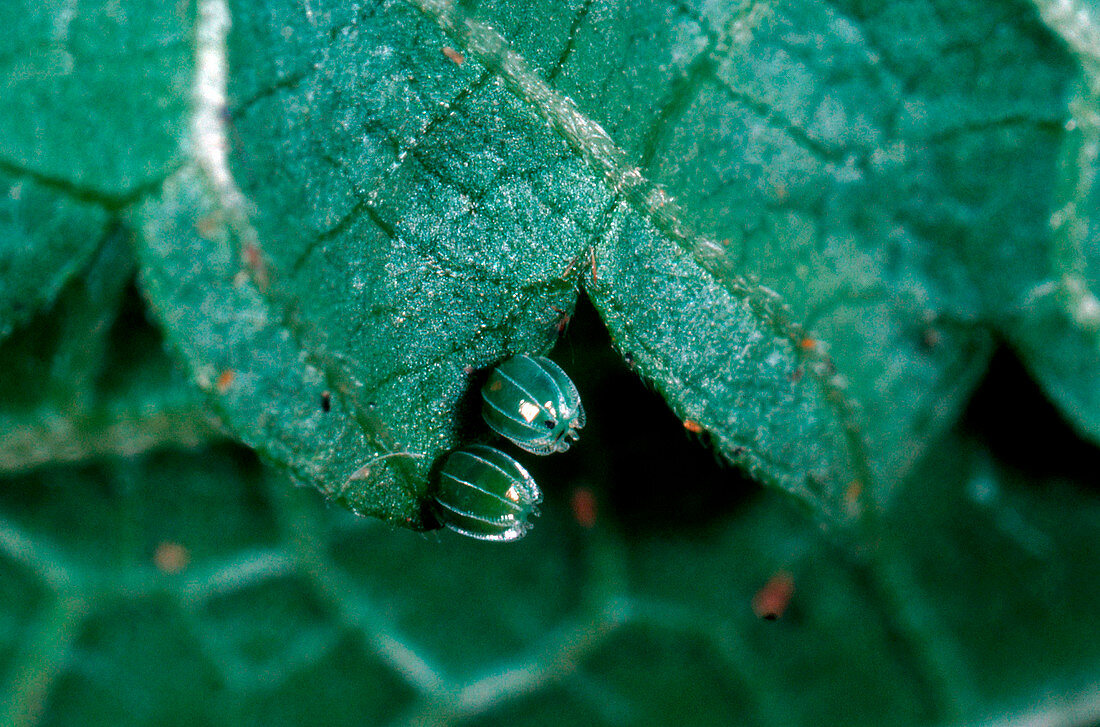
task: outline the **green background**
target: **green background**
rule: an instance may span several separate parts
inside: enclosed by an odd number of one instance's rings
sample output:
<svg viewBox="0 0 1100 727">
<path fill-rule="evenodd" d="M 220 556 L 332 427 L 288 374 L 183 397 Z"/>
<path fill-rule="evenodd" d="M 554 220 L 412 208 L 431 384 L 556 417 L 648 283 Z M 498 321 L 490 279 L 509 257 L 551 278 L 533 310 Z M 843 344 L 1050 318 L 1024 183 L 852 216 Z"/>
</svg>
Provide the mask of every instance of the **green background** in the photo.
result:
<svg viewBox="0 0 1100 727">
<path fill-rule="evenodd" d="M 0 724 L 347 724 L 842 725 L 1091 724 L 1100 720 L 1100 228 L 1096 223 L 1100 120 L 1100 8 L 1087 0 L 919 0 L 444 2 L 18 0 L 0 8 L 0 235 Z M 514 545 L 479 543 L 433 527 L 432 478 L 447 451 L 471 441 L 501 446 L 531 469 L 546 497 L 534 531 Z M 537 459 L 493 438 L 478 414 L 478 386 L 505 356 L 548 352 L 577 380 L 590 422 L 570 452 Z M 778 620 L 754 614 L 753 599 L 777 576 L 795 585 Z M 573 510 L 578 492 L 595 499 L 595 525 Z"/>
</svg>

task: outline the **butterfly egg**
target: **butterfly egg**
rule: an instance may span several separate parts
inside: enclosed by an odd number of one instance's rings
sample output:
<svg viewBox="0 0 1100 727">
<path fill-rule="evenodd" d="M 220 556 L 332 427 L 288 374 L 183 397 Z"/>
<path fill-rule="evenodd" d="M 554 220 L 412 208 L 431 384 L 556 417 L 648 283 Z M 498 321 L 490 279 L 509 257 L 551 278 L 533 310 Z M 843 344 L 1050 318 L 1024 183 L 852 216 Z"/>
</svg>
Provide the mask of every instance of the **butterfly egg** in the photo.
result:
<svg viewBox="0 0 1100 727">
<path fill-rule="evenodd" d="M 454 531 L 470 537 L 490 541 L 507 542 L 522 538 L 532 526 L 528 518 L 539 513 L 537 506 L 543 496 L 531 475 L 517 462 L 506 454 L 494 448 L 481 445 L 472 445 L 451 453 L 443 465 L 434 502 L 436 515 L 442 524 Z"/>
<path fill-rule="evenodd" d="M 566 451 L 578 437 L 577 431 L 585 425 L 585 416 L 578 391 L 565 372 L 549 358 L 518 355 L 500 364 L 492 373 L 482 389 L 482 416 L 490 428 L 528 452 L 543 454 Z"/>
</svg>

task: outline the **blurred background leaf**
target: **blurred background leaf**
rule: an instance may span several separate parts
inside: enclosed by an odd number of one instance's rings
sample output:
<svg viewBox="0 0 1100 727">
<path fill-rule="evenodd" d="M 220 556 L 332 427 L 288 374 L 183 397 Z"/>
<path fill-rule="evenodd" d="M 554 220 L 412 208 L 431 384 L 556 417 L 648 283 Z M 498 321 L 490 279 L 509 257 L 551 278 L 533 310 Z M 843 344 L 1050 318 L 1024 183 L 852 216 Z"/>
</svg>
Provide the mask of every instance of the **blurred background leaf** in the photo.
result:
<svg viewBox="0 0 1100 727">
<path fill-rule="evenodd" d="M 545 512 L 528 538 L 506 548 L 453 535 L 420 536 L 326 506 L 312 490 L 296 489 L 246 451 L 225 445 L 195 453 L 169 451 L 90 465 L 49 468 L 6 481 L 2 490 L 0 660 L 5 676 L 6 724 L 549 724 L 665 725 L 670 724 L 961 724 L 999 718 L 1005 723 L 1088 724 L 1100 716 L 1100 577 L 1095 535 L 1100 522 L 1095 449 L 1075 440 L 1012 360 L 1003 356 L 969 412 L 966 429 L 940 440 L 902 493 L 879 542 L 852 548 L 824 536 L 784 498 L 736 477 L 689 440 L 661 402 L 582 330 L 577 337 L 595 354 L 560 352 L 592 373 L 579 382 L 599 429 L 564 457 L 565 466 L 530 461 L 546 485 Z M 780 573 L 794 585 L 775 622 L 758 617 L 760 591 Z M 634 437 L 605 422 L 625 410 L 653 423 Z M 1019 439 L 1053 444 L 1060 465 L 1016 447 Z M 1021 409 L 1007 423 L 997 399 L 1024 389 Z M 671 502 L 666 489 L 622 479 L 641 474 L 675 484 Z M 593 497 L 592 521 L 573 508 L 582 489 Z"/>
<path fill-rule="evenodd" d="M 218 434 L 217 423 L 179 367 L 166 354 L 160 332 L 150 324 L 134 285 L 134 264 L 127 231 L 116 225 L 99 242 L 86 266 L 64 286 L 51 307 L 41 311 L 6 339 L 0 339 L 0 419 L 0 472 L 15 472 L 57 462 L 78 461 L 105 455 L 129 455 L 166 445 L 194 446 Z"/>
</svg>

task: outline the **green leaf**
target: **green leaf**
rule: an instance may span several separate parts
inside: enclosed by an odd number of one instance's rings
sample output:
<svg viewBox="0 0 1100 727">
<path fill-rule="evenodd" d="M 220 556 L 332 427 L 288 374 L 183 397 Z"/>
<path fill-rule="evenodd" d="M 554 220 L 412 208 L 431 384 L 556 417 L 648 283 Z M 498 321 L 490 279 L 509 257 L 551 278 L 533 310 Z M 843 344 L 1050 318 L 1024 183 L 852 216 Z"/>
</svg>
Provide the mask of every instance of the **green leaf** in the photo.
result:
<svg viewBox="0 0 1100 727">
<path fill-rule="evenodd" d="M 52 308 L 40 313 L 0 344 L 0 464 L 0 471 L 11 473 L 50 463 L 79 460 L 109 454 L 133 454 L 168 444 L 193 447 L 216 433 L 215 424 L 179 368 L 166 356 L 160 335 L 149 327 L 132 288 L 134 265 L 127 232 L 117 226 L 101 241 L 88 266 L 63 289 Z"/>
<path fill-rule="evenodd" d="M 699 276 L 741 292 L 773 337 L 811 347 L 783 358 L 760 351 L 759 361 L 778 361 L 778 373 L 818 381 L 817 419 L 833 408 L 855 476 L 880 503 L 942 428 L 953 420 L 987 362 L 990 342 L 975 320 L 983 315 L 982 289 L 965 266 L 974 249 L 1003 257 L 1031 244 L 1043 224 L 1049 199 L 1041 184 L 1051 176 L 1063 90 L 1072 76 L 1065 59 L 1052 52 L 1033 19 L 1016 7 L 960 2 L 942 15 L 924 1 L 892 5 L 888 11 L 866 2 L 806 2 L 777 7 L 744 2 L 669 13 L 662 5 L 592 7 L 573 30 L 568 53 L 550 67 L 559 89 L 608 130 L 643 174 L 668 191 L 648 189 L 635 202 L 676 242 L 680 227 L 695 231 L 678 244 L 695 255 Z M 727 310 L 689 276 L 664 274 L 665 260 L 679 251 L 643 255 L 626 288 L 656 285 L 657 314 L 639 313 L 642 295 L 594 294 L 615 336 L 634 341 L 656 369 L 666 395 L 736 453 L 766 421 L 786 447 L 806 453 L 829 440 L 810 428 L 813 418 L 799 411 L 790 425 L 768 396 L 792 387 L 732 385 L 730 369 L 745 374 Z M 818 464 L 826 490 L 813 498 L 836 507 L 850 482 Z M 607 241 L 629 260 L 643 235 L 629 229 Z M 768 469 L 791 463 L 802 477 L 816 471 L 785 450 Z M 603 295 L 620 298 L 618 316 L 607 313 Z M 1022 260 L 989 278 L 1013 276 Z"/>
<path fill-rule="evenodd" d="M 431 467 L 440 455 L 470 434 L 460 412 L 472 389 L 470 371 L 493 364 L 510 352 L 547 350 L 557 334 L 556 322 L 574 306 L 575 284 L 565 273 L 582 256 L 609 196 L 562 140 L 507 90 L 473 65 L 457 66 L 440 53 L 441 32 L 412 10 L 393 8 L 387 21 L 364 28 L 356 41 L 313 46 L 352 10 L 340 8 L 316 29 L 295 9 L 289 20 L 302 26 L 285 34 L 286 43 L 302 43 L 298 33 L 311 33 L 294 66 L 312 64 L 322 53 L 334 57 L 325 74 L 353 68 L 373 44 L 388 42 L 395 22 L 408 34 L 398 55 L 379 54 L 352 87 L 318 78 L 310 82 L 311 105 L 287 109 L 298 101 L 265 90 L 265 83 L 294 84 L 256 76 L 271 69 L 262 60 L 284 41 L 267 38 L 270 17 L 244 6 L 235 22 L 232 94 L 241 100 L 227 129 L 221 107 L 201 97 L 192 122 L 197 144 L 195 165 L 169 180 L 161 196 L 141 208 L 143 286 L 198 383 L 209 390 L 223 419 L 246 443 L 356 511 L 414 527 L 426 527 L 422 509 Z M 223 20 L 209 3 L 199 21 L 203 79 L 226 73 Z M 435 70 L 405 102 L 386 104 L 386 95 L 405 96 L 404 79 L 361 102 L 360 91 L 415 62 L 430 62 Z M 423 145 L 402 165 L 387 139 L 419 136 L 428 125 L 439 131 L 439 142 Z M 242 144 L 230 175 L 218 141 L 230 131 Z M 441 115 L 440 102 L 464 95 L 469 109 Z M 320 136 L 313 115 L 336 119 L 348 114 L 343 127 L 328 125 Z M 234 384 L 219 393 L 215 382 L 229 371 Z M 372 191 L 366 186 L 384 177 L 388 185 Z M 361 128 L 378 128 L 364 140 Z"/>
<path fill-rule="evenodd" d="M 196 454 L 164 453 L 79 468 L 55 468 L 3 482 L 0 495 L 0 652 L 6 725 L 20 715 L 47 724 L 395 724 L 560 724 L 564 715 L 579 724 L 665 724 L 689 714 L 691 724 L 915 725 L 1040 718 L 1051 724 L 1086 724 L 1100 715 L 1095 682 L 1100 658 L 1100 576 L 1093 537 L 1100 522 L 1097 494 L 1065 480 L 1030 480 L 999 464 L 970 439 L 954 436 L 940 442 L 904 490 L 878 544 L 854 553 L 829 542 L 777 495 L 759 491 L 741 506 L 658 532 L 638 525 L 609 490 L 594 486 L 600 512 L 592 531 L 575 524 L 568 515 L 568 488 L 550 490 L 541 523 L 526 539 L 508 548 L 447 536 L 433 541 L 325 506 L 312 490 L 293 489 L 242 451 L 221 447 Z M 793 578 L 794 595 L 778 622 L 760 620 L 750 607 L 755 594 L 779 571 Z"/>
<path fill-rule="evenodd" d="M 1028 301 L 1041 286 L 1067 94 L 1079 71 L 1030 6 L 968 0 L 940 13 L 930 0 L 879 7 L 852 0 L 774 7 L 735 2 L 696 5 L 553 3 L 394 1 L 369 7 L 206 1 L 116 17 L 106 5 L 23 10 L 35 51 L 10 67 L 8 88 L 41 133 L 0 126 L 9 168 L 71 198 L 126 215 L 140 231 L 141 281 L 174 348 L 235 436 L 353 510 L 417 528 L 433 525 L 423 510 L 433 468 L 447 450 L 482 433 L 471 404 L 485 369 L 511 353 L 547 351 L 583 288 L 600 310 L 616 344 L 692 429 L 703 429 L 722 458 L 797 496 L 826 522 L 844 522 L 884 505 L 921 453 L 956 417 L 991 354 L 989 324 L 1008 333 L 1025 352 L 1083 347 L 1068 333 L 1057 347 L 1034 341 Z M 1094 403 L 1091 348 L 1070 362 L 1035 352 L 1032 366 L 1068 408 L 1087 411 Z M 91 125 L 126 149 L 99 166 L 80 132 Z M 133 77 L 144 80 L 98 108 L 86 95 Z M 102 36 L 112 49 L 99 64 L 76 64 Z"/>
<path fill-rule="evenodd" d="M 992 417 L 1023 434 L 1009 449 L 952 427 L 1002 335 L 1082 433 L 1100 432 L 1095 169 L 1100 140 L 1096 7 L 1086 0 L 707 2 L 432 0 L 127 3 L 57 1 L 0 7 L 9 29 L 0 48 L 0 312 L 0 724 L 669 724 L 869 725 L 1086 724 L 1100 720 L 1100 588 L 1096 451 L 1021 407 L 1023 381 L 989 393 L 1013 404 Z M 527 539 L 508 547 L 401 531 L 436 527 L 425 505 L 441 454 L 488 435 L 478 415 L 478 384 L 505 355 L 548 351 L 579 309 L 561 356 L 591 405 L 583 441 L 567 454 L 529 464 L 546 493 L 543 516 Z M 694 439 L 768 488 L 694 463 Z M 200 447 L 222 427 L 266 459 L 228 445 Z M 318 487 L 330 500 L 389 522 L 354 517 L 291 482 Z M 607 373 L 619 355 L 632 367 L 627 387 Z M 664 398 L 650 409 L 637 373 Z M 160 334 L 131 285 L 135 271 Z M 607 329 L 592 337 L 589 300 Z M 1010 464 L 1033 449 L 1030 468 Z"/>
<path fill-rule="evenodd" d="M 0 224 L 0 340 L 40 309 L 51 303 L 71 277 L 85 265 L 103 238 L 107 215 L 101 208 L 80 202 L 26 177 L 6 173 L 0 164 Z"/>
<path fill-rule="evenodd" d="M 125 317 L 122 331 L 113 326 L 135 267 L 126 237 L 116 220 L 121 211 L 158 185 L 180 158 L 179 146 L 193 69 L 189 32 L 194 20 L 188 2 L 122 9 L 114 2 L 19 2 L 0 7 L 0 23 L 10 29 L 0 42 L 0 208 L 0 470 L 7 472 L 108 453 L 134 453 L 170 442 L 193 445 L 213 434 L 210 420 L 176 366 L 164 356 L 158 334 L 136 323 L 141 315 Z"/>
<path fill-rule="evenodd" d="M 1057 195 L 1049 223 L 1053 233 L 1049 247 L 1035 246 L 1047 252 L 1047 259 L 1038 262 L 1034 268 L 1041 276 L 1032 280 L 1013 314 L 1009 333 L 1034 374 L 1061 409 L 1084 435 L 1100 442 L 1100 386 L 1097 382 L 1100 360 L 1100 238 L 1097 216 L 1100 212 L 1100 191 L 1096 184 L 1100 140 L 1100 9 L 1087 2 L 1057 3 L 1035 0 L 1045 22 L 1060 35 L 1080 63 L 1081 78 L 1069 106 L 1069 115 L 1058 171 Z"/>
<path fill-rule="evenodd" d="M 735 4 L 671 10 L 659 5 L 579 6 L 566 23 L 559 7 L 484 3 L 393 2 L 363 10 L 339 5 L 229 5 L 211 0 L 199 6 L 189 165 L 141 209 L 143 281 L 173 344 L 241 440 L 357 511 L 419 528 L 430 469 L 442 453 L 479 432 L 467 406 L 481 370 L 513 352 L 545 352 L 582 286 L 595 302 L 619 347 L 666 397 L 676 414 L 706 430 L 722 457 L 798 496 L 824 519 L 838 523 L 883 502 L 928 444 L 955 418 L 992 350 L 982 319 L 996 317 L 1031 272 L 1026 246 L 1045 229 L 1065 92 L 1075 73 L 1071 59 L 1056 50 L 1033 13 L 971 1 L 939 16 L 923 1 L 889 12 L 815 2 L 781 9 Z M 974 271 L 995 259 L 1013 261 L 988 282 Z M 213 383 L 228 371 L 239 383 L 219 393 Z M 912 25 L 928 28 L 928 43 L 910 43 Z M 318 404 L 324 391 L 337 403 L 330 417 Z"/>
<path fill-rule="evenodd" d="M 191 37 L 194 15 L 192 0 L 168 3 L 133 3 L 123 12 L 113 0 L 95 0 L 74 4 L 66 0 L 15 0 L 0 7 L 0 25 L 11 30 L 0 41 L 0 92 L 6 112 L 0 118 L 0 172 L 24 175 L 73 199 L 120 207 L 156 185 L 180 158 L 179 140 L 185 124 L 194 59 Z"/>
<path fill-rule="evenodd" d="M 110 212 L 120 209 L 155 187 L 177 161 L 194 55 L 187 37 L 192 24 L 190 2 L 133 4 L 123 13 L 109 0 L 73 4 L 65 0 L 15 0 L 0 7 L 0 25 L 11 30 L 0 39 L 0 94 L 5 112 L 0 115 L 0 278 L 0 339 L 52 301 L 70 277 L 87 263 L 104 234 Z"/>
</svg>

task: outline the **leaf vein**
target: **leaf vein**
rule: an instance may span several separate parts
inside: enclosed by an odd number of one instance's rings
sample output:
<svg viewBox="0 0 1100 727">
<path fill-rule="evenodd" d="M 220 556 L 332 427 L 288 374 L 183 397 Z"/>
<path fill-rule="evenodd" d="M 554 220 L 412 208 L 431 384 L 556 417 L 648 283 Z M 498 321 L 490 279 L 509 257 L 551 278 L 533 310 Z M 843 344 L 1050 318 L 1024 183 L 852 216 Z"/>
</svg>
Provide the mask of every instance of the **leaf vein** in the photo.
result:
<svg viewBox="0 0 1100 727">
<path fill-rule="evenodd" d="M 865 485 L 872 484 L 872 474 L 856 416 L 856 406 L 847 393 L 833 363 L 821 346 L 805 347 L 800 345 L 807 337 L 803 326 L 793 319 L 791 312 L 776 292 L 738 275 L 730 275 L 721 262 L 724 250 L 717 242 L 689 231 L 683 222 L 680 208 L 661 187 L 646 179 L 602 127 L 581 113 L 572 100 L 557 93 L 543 81 L 495 30 L 466 17 L 447 0 L 403 0 L 435 23 L 483 65 L 495 73 L 517 97 L 534 108 L 611 187 L 613 191 L 622 195 L 668 237 L 694 257 L 697 263 L 736 297 L 747 302 L 755 315 L 778 335 L 789 341 L 796 356 L 807 360 L 809 372 L 824 390 L 825 399 L 835 412 L 845 436 L 850 461 L 858 479 Z"/>
</svg>

